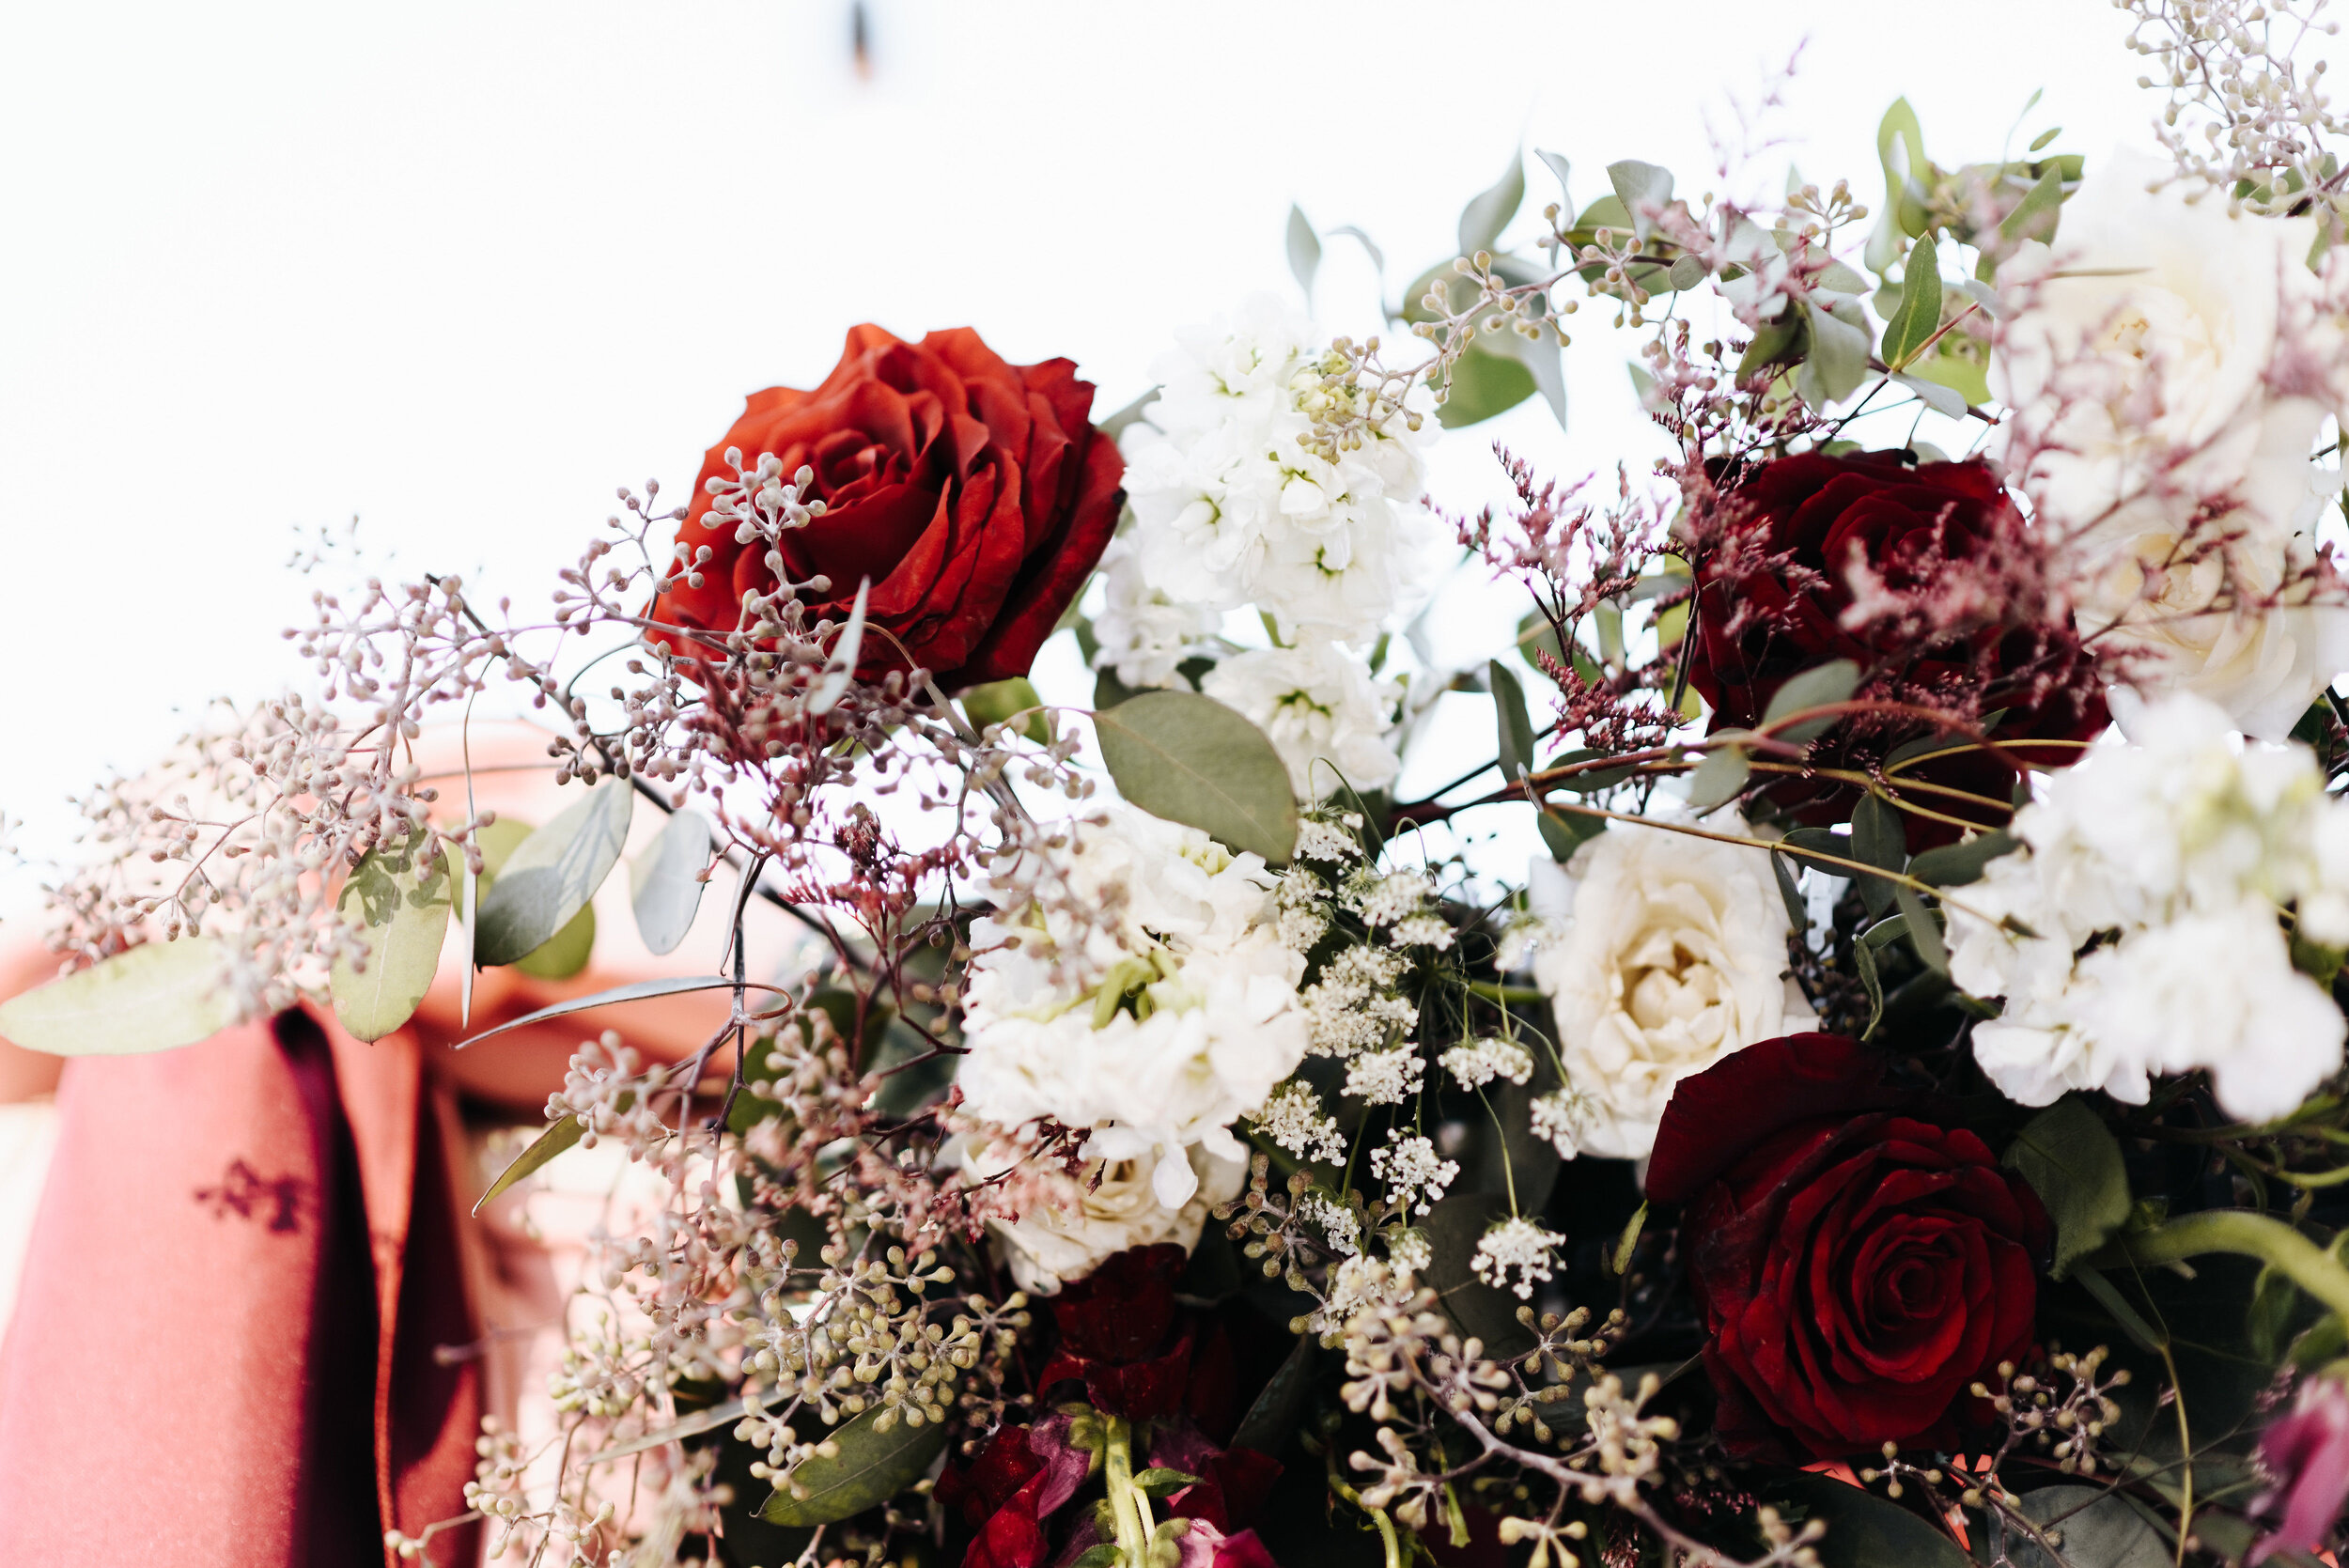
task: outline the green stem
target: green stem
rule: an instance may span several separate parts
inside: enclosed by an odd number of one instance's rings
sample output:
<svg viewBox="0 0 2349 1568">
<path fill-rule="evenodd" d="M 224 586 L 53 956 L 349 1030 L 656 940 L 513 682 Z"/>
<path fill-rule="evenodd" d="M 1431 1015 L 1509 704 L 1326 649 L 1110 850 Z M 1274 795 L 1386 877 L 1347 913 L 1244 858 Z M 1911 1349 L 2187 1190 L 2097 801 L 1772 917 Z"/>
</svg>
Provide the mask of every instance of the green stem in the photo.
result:
<svg viewBox="0 0 2349 1568">
<path fill-rule="evenodd" d="M 1130 1423 L 1125 1417 L 1109 1417 L 1105 1461 L 1105 1479 L 1116 1526 L 1116 1543 L 1126 1568 L 1141 1568 L 1146 1560 L 1148 1533 L 1137 1511 L 1132 1477 Z"/>
<path fill-rule="evenodd" d="M 2349 1322 L 2349 1270 L 2288 1224 L 2267 1216 L 2242 1210 L 2212 1210 L 2186 1216 L 2152 1230 L 2117 1237 L 2093 1259 L 2101 1266 L 2158 1266 L 2214 1251 L 2260 1258 L 2331 1311 Z"/>
</svg>

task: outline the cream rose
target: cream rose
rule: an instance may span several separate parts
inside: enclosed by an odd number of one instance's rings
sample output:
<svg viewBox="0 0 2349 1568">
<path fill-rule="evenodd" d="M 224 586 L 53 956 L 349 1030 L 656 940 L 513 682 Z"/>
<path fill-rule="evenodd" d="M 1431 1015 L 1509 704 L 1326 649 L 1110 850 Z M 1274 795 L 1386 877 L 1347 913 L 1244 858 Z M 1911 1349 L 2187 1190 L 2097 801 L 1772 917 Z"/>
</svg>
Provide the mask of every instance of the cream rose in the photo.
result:
<svg viewBox="0 0 2349 1568">
<path fill-rule="evenodd" d="M 2005 450 L 2042 523 L 2065 542 L 2081 629 L 2137 656 L 2136 681 L 2149 691 L 2189 690 L 2221 706 L 2247 733 L 2279 739 L 2349 656 L 2349 610 L 2295 603 L 2261 610 L 2238 602 L 2268 596 L 2304 573 L 2311 558 L 2309 457 L 2326 415 L 2341 404 L 2341 326 L 2307 258 L 2317 233 L 2312 220 L 2232 215 L 2217 195 L 2191 202 L 2182 187 L 2149 190 L 2166 168 L 2137 158 L 2106 162 L 2065 205 L 2054 247 L 2029 243 L 2000 274 L 2018 308 L 1999 332 L 1993 389 L 2014 411 Z"/>
<path fill-rule="evenodd" d="M 1764 850 L 1620 824 L 1583 845 L 1563 869 L 1537 860 L 1532 872 L 1538 910 L 1554 924 L 1533 956 L 1534 979 L 1552 1002 L 1562 1059 L 1570 1087 L 1580 1096 L 1579 1146 L 1585 1154 L 1641 1159 L 1650 1154 L 1665 1106 L 1677 1083 L 1743 1047 L 1810 1026 L 1814 1016 L 1787 972 L 1788 920 Z M 1727 831 L 1744 831 L 1742 823 L 1714 818 Z"/>
<path fill-rule="evenodd" d="M 1092 1163 L 1078 1178 L 1082 1189 L 1074 1207 L 1043 1206 L 1022 1216 L 1015 1224 L 992 1219 L 988 1225 L 1003 1258 L 1020 1289 L 1046 1296 L 1090 1273 L 1103 1259 L 1127 1249 L 1174 1242 L 1189 1250 L 1197 1244 L 1211 1207 L 1237 1195 L 1244 1184 L 1246 1164 L 1194 1146 L 1188 1152 L 1198 1188 L 1178 1209 L 1161 1203 L 1153 1187 L 1157 1157 Z"/>
</svg>

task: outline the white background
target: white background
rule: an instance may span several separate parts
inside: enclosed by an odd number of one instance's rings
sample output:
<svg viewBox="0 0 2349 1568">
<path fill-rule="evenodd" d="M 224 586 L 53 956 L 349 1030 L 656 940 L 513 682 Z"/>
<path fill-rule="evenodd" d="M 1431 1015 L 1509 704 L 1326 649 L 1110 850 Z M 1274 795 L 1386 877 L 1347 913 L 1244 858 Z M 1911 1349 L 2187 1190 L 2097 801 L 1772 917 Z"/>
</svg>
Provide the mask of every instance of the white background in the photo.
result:
<svg viewBox="0 0 2349 1568">
<path fill-rule="evenodd" d="M 1942 164 L 1997 157 L 2032 89 L 2046 91 L 2013 147 L 2059 123 L 2068 151 L 2147 144 L 2155 107 L 2105 0 L 1832 7 L 1741 0 L 1624 7 L 1577 3 L 1280 4 L 872 0 L 873 74 L 851 69 L 848 0 L 562 0 L 562 4 L 20 4 L 0 10 L 0 797 L 31 856 L 69 852 L 71 793 L 110 767 L 135 768 L 171 738 L 174 707 L 304 680 L 277 631 L 301 614 L 312 584 L 283 570 L 297 533 L 357 517 L 382 570 L 461 569 L 479 596 L 538 602 L 624 485 L 659 475 L 679 493 L 751 389 L 820 379 L 851 322 L 872 318 L 904 334 L 966 322 L 1014 361 L 1072 356 L 1112 410 L 1139 394 L 1170 332 L 1256 288 L 1289 289 L 1281 236 L 1292 199 L 1324 227 L 1358 223 L 1388 251 L 1387 296 L 1450 250 L 1456 212 L 1524 141 L 1571 157 L 1578 207 L 1603 193 L 1605 163 L 1634 156 L 1672 166 L 1687 193 L 1719 188 L 1706 124 L 1728 136 L 1809 32 L 1798 69 L 1756 135 L 1783 135 L 1733 183 L 1754 194 L 1781 186 L 1788 162 L 1881 204 L 1873 132 L 1890 100 L 1907 94 Z M 1472 506 L 1494 490 L 1493 438 L 1572 474 L 1650 452 L 1612 336 L 1587 308 L 1568 358 L 1574 425 L 1563 438 L 1536 404 L 1446 442 L 1435 469 L 1438 499 Z M 1351 242 L 1333 240 L 1315 303 L 1334 330 L 1376 330 L 1377 280 Z M 1442 629 L 1448 652 L 1497 646 L 1508 628 L 1463 613 Z M 38 891 L 24 873 L 0 878 L 0 912 L 28 909 Z M 1525 216 L 1556 194 L 1536 166 Z"/>
</svg>

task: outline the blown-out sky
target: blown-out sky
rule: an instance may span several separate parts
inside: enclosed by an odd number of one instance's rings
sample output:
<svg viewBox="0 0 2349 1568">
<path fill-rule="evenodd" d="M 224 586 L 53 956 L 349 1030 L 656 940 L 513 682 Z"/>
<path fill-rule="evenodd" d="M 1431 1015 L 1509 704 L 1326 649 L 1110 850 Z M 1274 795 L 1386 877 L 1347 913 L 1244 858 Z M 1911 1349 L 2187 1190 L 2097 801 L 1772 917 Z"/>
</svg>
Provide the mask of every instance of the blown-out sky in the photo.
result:
<svg viewBox="0 0 2349 1568">
<path fill-rule="evenodd" d="M 2035 88 L 2045 92 L 2012 146 L 2059 123 L 2071 151 L 2145 144 L 2154 101 L 2104 0 L 1981 0 L 1968 8 L 1821 8 L 1778 0 L 1685 0 L 1666 10 L 1551 0 L 1124 3 L 1120 0 L 868 0 L 869 75 L 851 57 L 849 0 L 566 0 L 556 3 L 390 6 L 86 4 L 0 10 L 0 801 L 28 855 L 69 853 L 72 793 L 111 767 L 136 768 L 176 733 L 176 709 L 307 680 L 280 636 L 319 585 L 283 569 L 300 534 L 356 518 L 372 570 L 461 570 L 481 597 L 537 605 L 626 485 L 657 475 L 680 494 L 751 389 L 820 379 L 851 322 L 872 318 L 904 334 L 967 322 L 1013 360 L 1072 356 L 1111 410 L 1142 392 L 1171 331 L 1258 288 L 1291 290 L 1281 237 L 1292 200 L 1323 227 L 1358 224 L 1386 251 L 1385 300 L 1450 250 L 1457 210 L 1524 144 L 1570 157 L 1578 207 L 1605 192 L 1604 164 L 1629 156 L 1672 166 L 1687 192 L 1723 189 L 1707 134 L 1758 148 L 1738 187 L 1846 175 L 1872 207 L 1882 197 L 1873 136 L 1885 104 L 1905 92 L 1939 163 L 1997 157 Z M 1466 508 L 1497 491 L 1496 439 L 1566 474 L 1644 461 L 1655 449 L 1626 394 L 1629 346 L 1586 308 L 1567 361 L 1572 423 L 1563 435 L 1537 404 L 1444 441 L 1434 465 L 1438 499 Z M 1314 303 L 1332 330 L 1376 331 L 1382 283 L 1359 246 L 1332 240 Z M 1508 633 L 1466 592 L 1438 620 L 1439 653 L 1481 656 Z M 1456 697 L 1439 756 L 1415 770 L 1434 784 L 1491 736 L 1489 707 Z M 0 914 L 30 910 L 35 878 L 0 873 Z M 1065 657 L 1043 667 L 1049 695 L 1082 700 Z M 1756 106 L 1800 44 L 1781 109 Z M 1525 216 L 1556 194 L 1535 167 Z"/>
</svg>

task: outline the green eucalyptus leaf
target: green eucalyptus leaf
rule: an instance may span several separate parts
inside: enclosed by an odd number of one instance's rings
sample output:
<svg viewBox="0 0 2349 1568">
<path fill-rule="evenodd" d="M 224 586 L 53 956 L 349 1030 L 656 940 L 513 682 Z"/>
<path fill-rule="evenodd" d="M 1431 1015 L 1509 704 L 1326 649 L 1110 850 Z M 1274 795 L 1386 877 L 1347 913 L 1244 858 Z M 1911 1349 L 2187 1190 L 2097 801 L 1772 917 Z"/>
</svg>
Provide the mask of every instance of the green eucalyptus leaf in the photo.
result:
<svg viewBox="0 0 2349 1568">
<path fill-rule="evenodd" d="M 1199 1477 L 1177 1469 L 1154 1466 L 1134 1475 L 1131 1480 L 1135 1487 L 1153 1498 L 1167 1497 L 1199 1482 Z"/>
<path fill-rule="evenodd" d="M 1815 300 L 1803 303 L 1802 315 L 1809 331 L 1810 348 L 1797 372 L 1797 391 L 1815 408 L 1825 408 L 1849 397 L 1868 378 L 1872 335 L 1857 304 L 1822 309 Z"/>
<path fill-rule="evenodd" d="M 1944 1534 L 1915 1514 L 1880 1495 L 1825 1475 L 1783 1471 L 1772 1478 L 1766 1500 L 1799 1509 L 1805 1520 L 1825 1520 L 1828 1529 L 1813 1548 L 1823 1568 L 1971 1568 L 1970 1559 Z"/>
<path fill-rule="evenodd" d="M 1892 375 L 1890 379 L 1895 384 L 1909 392 L 1935 412 L 1952 419 L 1964 417 L 1968 400 L 1957 391 L 1946 385 L 1904 372 Z"/>
<path fill-rule="evenodd" d="M 1234 851 L 1254 851 L 1274 866 L 1285 864 L 1294 850 L 1299 820 L 1286 766 L 1265 734 L 1240 714 L 1214 700 L 1193 693 L 1156 691 L 1135 696 L 1111 709 L 1097 711 L 1095 722 L 1106 766 L 1125 799 L 1153 815 L 1199 828 Z"/>
<path fill-rule="evenodd" d="M 1438 408 L 1439 425 L 1447 429 L 1465 427 L 1495 416 L 1531 397 L 1540 389 L 1532 369 L 1504 349 L 1488 348 L 1482 336 L 1458 358 L 1444 384 L 1444 400 Z"/>
<path fill-rule="evenodd" d="M 713 835 L 708 820 L 695 811 L 679 809 L 669 818 L 655 840 L 630 867 L 631 906 L 638 930 L 649 952 L 665 955 L 679 946 L 692 927 L 706 886 L 701 875 L 707 865 Z"/>
<path fill-rule="evenodd" d="M 2131 1203 L 2122 1150 L 2105 1122 L 2075 1093 L 2039 1113 L 2016 1135 L 2002 1156 L 2002 1163 L 2021 1175 L 2041 1200 L 2056 1228 L 2055 1250 L 2050 1274 L 2059 1281 L 2065 1278 L 2076 1261 L 2101 1247 L 2128 1219 Z"/>
<path fill-rule="evenodd" d="M 337 957 L 330 971 L 330 993 L 337 1019 L 355 1039 L 379 1040 L 405 1023 L 421 1002 L 437 970 L 452 906 L 451 853 L 445 852 L 428 869 L 417 862 L 422 845 L 413 836 L 369 852 L 350 873 L 336 902 L 339 915 L 365 923 L 359 939 L 367 948 L 363 965 L 349 957 Z"/>
<path fill-rule="evenodd" d="M 1537 819 L 1537 827 L 1546 846 L 1559 864 L 1568 862 L 1579 848 L 1610 826 L 1607 818 L 1587 815 L 1545 805 Z"/>
<path fill-rule="evenodd" d="M 69 1057 L 154 1053 L 197 1043 L 236 1022 L 236 1008 L 226 987 L 225 955 L 211 938 L 199 935 L 166 942 L 148 942 L 39 986 L 0 1004 L 0 1037 L 24 1048 Z"/>
<path fill-rule="evenodd" d="M 1904 369 L 1909 361 L 1919 355 L 1940 325 L 1942 290 L 1937 266 L 1937 248 L 1930 233 L 1916 240 L 1906 260 L 1899 306 L 1886 325 L 1882 347 L 1882 359 L 1894 370 Z"/>
<path fill-rule="evenodd" d="M 1287 261 L 1293 276 L 1310 303 L 1315 276 L 1322 256 L 1322 247 L 1314 226 L 1299 206 L 1293 203 L 1286 220 L 1285 243 Z"/>
<path fill-rule="evenodd" d="M 1862 798 L 1852 814 L 1850 858 L 1894 873 L 1906 867 L 1906 828 L 1898 810 L 1874 793 Z M 1893 884 L 1877 877 L 1861 875 L 1856 877 L 1870 915 L 1881 918 L 1893 903 Z"/>
<path fill-rule="evenodd" d="M 475 961 L 484 966 L 514 964 L 546 943 L 583 910 L 617 862 L 625 843 L 636 794 L 630 781 L 609 777 L 513 849 L 482 897 L 475 937 Z"/>
<path fill-rule="evenodd" d="M 1912 946 L 1928 968 L 1942 975 L 1948 974 L 1949 958 L 1938 915 L 1925 907 L 1921 895 L 1911 887 L 1896 884 L 1893 889 L 1895 902 L 1907 922 Z"/>
<path fill-rule="evenodd" d="M 1783 720 L 1803 710 L 1846 702 L 1858 686 L 1861 673 L 1859 665 L 1851 660 L 1837 660 L 1802 672 L 1785 681 L 1772 697 L 1763 717 L 1763 728 L 1771 730 L 1776 738 L 1797 744 L 1808 742 L 1841 722 L 1839 714 L 1815 718 L 1783 728 L 1773 728 Z"/>
<path fill-rule="evenodd" d="M 1570 217 L 1572 212 L 1569 186 L 1570 163 L 1564 155 L 1537 148 L 1534 154 L 1549 170 L 1559 182 L 1561 210 Z"/>
<path fill-rule="evenodd" d="M 1655 226 L 1652 219 L 1644 214 L 1643 209 L 1657 209 L 1671 203 L 1674 181 L 1669 170 L 1636 160 L 1625 160 L 1609 164 L 1607 170 L 1612 189 L 1637 238 L 1644 242 Z"/>
<path fill-rule="evenodd" d="M 1988 862 L 2021 848 L 2020 841 L 2004 829 L 1978 832 L 1961 842 L 1921 851 L 1908 863 L 1907 872 L 1919 879 L 1937 887 L 1966 886 L 1982 878 Z"/>
<path fill-rule="evenodd" d="M 2022 1495 L 2018 1510 L 2036 1526 L 2059 1528 L 2062 1568 L 2170 1568 L 2173 1555 L 2161 1531 L 2123 1496 L 2100 1486 L 2068 1483 L 2044 1487 Z M 2019 1530 L 2007 1531 L 2006 1550 L 2013 1568 L 2059 1568 L 2057 1561 Z M 2206 1526 L 2206 1518 L 2198 1513 L 2197 1526 Z"/>
<path fill-rule="evenodd" d="M 1565 398 L 1561 343 L 1553 331 L 1544 327 L 1531 339 L 1513 329 L 1478 337 L 1475 351 L 1482 351 L 1497 359 L 1510 360 L 1523 368 L 1536 391 L 1549 407 L 1561 429 L 1566 424 Z"/>
<path fill-rule="evenodd" d="M 1318 1347 L 1315 1336 L 1300 1336 L 1241 1421 L 1231 1444 L 1278 1457 L 1305 1410 L 1311 1394 Z"/>
<path fill-rule="evenodd" d="M 2061 169 L 2050 165 L 1999 226 L 2001 239 L 2011 245 L 2033 240 L 2051 244 L 2057 233 L 2064 194 Z"/>
<path fill-rule="evenodd" d="M 1039 744 L 1049 744 L 1051 737 L 1050 722 L 1042 709 L 1044 702 L 1029 678 L 1018 676 L 964 690 L 959 698 L 967 717 L 974 726 L 980 727 L 1009 722 L 1016 715 L 1027 715 L 1018 732 Z"/>
<path fill-rule="evenodd" d="M 1807 932 L 1810 924 L 1808 907 L 1785 855 L 1773 850 L 1770 858 L 1775 879 L 1789 920 L 1790 930 L 1798 933 Z"/>
<path fill-rule="evenodd" d="M 900 1411 L 886 1431 L 878 1422 L 889 1411 L 872 1409 L 831 1432 L 828 1440 L 839 1448 L 835 1456 L 806 1459 L 790 1477 L 790 1484 L 777 1490 L 761 1510 L 760 1516 L 768 1522 L 788 1526 L 815 1526 L 843 1520 L 890 1498 L 919 1479 L 944 1446 L 947 1436 L 944 1424 L 926 1421 L 916 1427 L 909 1412 Z"/>
<path fill-rule="evenodd" d="M 576 1115 L 567 1114 L 552 1125 L 503 1171 L 474 1206 L 476 1216 L 484 1206 L 580 1142 L 585 1128 Z M 633 1094 L 623 1093 L 618 1108 L 626 1109 Z"/>
<path fill-rule="evenodd" d="M 1507 169 L 1496 183 L 1470 200 L 1460 215 L 1457 231 L 1460 256 L 1495 249 L 1500 236 L 1523 201 L 1525 182 L 1521 151 L 1514 152 Z"/>
<path fill-rule="evenodd" d="M 1522 686 L 1515 673 L 1497 660 L 1489 662 L 1487 675 L 1497 715 L 1499 762 L 1505 783 L 1514 785 L 1533 768 L 1535 740 Z"/>
<path fill-rule="evenodd" d="M 472 1046 L 499 1034 L 593 1008 L 700 991 L 732 988 L 734 981 L 724 976 L 676 976 L 636 982 L 578 997 L 570 998 L 506 1021 L 459 1042 L 458 1049 Z M 754 983 L 746 988 L 755 992 L 774 992 L 778 987 Z"/>
<path fill-rule="evenodd" d="M 1689 779 L 1688 800 L 1691 809 L 1698 812 L 1709 811 L 1733 800 L 1746 787 L 1750 776 L 1750 763 L 1744 752 L 1735 745 L 1724 745 L 1707 753 Z"/>
</svg>

